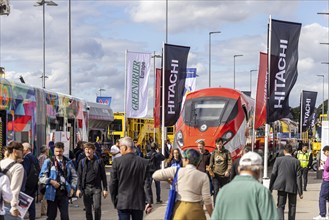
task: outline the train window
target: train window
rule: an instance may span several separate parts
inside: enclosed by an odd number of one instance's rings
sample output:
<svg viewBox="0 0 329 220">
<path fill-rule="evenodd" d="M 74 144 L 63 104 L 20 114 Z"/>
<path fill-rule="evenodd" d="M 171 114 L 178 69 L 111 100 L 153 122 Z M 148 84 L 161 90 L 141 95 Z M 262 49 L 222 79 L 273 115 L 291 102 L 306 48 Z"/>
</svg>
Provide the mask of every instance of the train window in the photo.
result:
<svg viewBox="0 0 329 220">
<path fill-rule="evenodd" d="M 238 104 L 237 100 L 235 100 L 231 99 L 228 103 L 227 107 L 223 116 L 222 121 L 224 123 L 228 122 L 234 119 L 238 114 Z"/>
<path fill-rule="evenodd" d="M 111 125 L 113 126 L 112 129 L 112 131 L 122 131 L 123 127 L 122 129 L 122 120 L 120 119 L 114 119 L 114 120 Z"/>
<path fill-rule="evenodd" d="M 64 127 L 64 117 L 62 117 L 56 116 L 57 123 L 56 124 L 56 131 L 63 131 Z"/>
<path fill-rule="evenodd" d="M 220 98 L 220 99 L 213 97 L 208 97 L 210 98 L 206 98 L 190 100 L 186 101 L 185 106 L 185 108 L 183 112 L 183 119 L 185 123 L 190 125 L 191 126 L 199 126 L 203 124 L 207 124 L 209 126 L 217 126 L 221 123 L 221 119 L 223 114 L 225 111 L 228 100 L 226 99 Z"/>
</svg>

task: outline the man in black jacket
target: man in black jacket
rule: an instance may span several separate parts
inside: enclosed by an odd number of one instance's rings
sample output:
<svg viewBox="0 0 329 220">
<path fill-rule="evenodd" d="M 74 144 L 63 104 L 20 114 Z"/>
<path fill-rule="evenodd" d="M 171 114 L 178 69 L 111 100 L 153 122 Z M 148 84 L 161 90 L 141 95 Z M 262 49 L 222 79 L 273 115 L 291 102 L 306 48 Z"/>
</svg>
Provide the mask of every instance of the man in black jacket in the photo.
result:
<svg viewBox="0 0 329 220">
<path fill-rule="evenodd" d="M 302 200 L 303 196 L 303 192 L 301 186 L 302 181 L 301 176 L 301 168 L 300 163 L 297 159 L 292 156 L 292 146 L 288 144 L 284 148 L 284 156 L 277 158 L 273 166 L 270 182 L 270 190 L 277 190 L 278 194 L 277 205 L 279 217 L 280 219 L 284 219 L 284 210 L 287 198 L 288 197 L 289 206 L 288 219 L 293 220 L 295 219 L 297 198 L 297 192 Z"/>
<path fill-rule="evenodd" d="M 149 146 L 151 146 L 151 150 L 147 153 L 147 159 L 150 159 L 150 164 L 149 169 L 150 173 L 148 179 L 148 180 L 152 186 L 153 179 L 152 176 L 155 171 L 161 169 L 161 163 L 165 158 L 165 156 L 160 152 L 156 143 L 154 142 Z M 161 196 L 161 190 L 160 181 L 158 181 L 154 180 L 155 184 L 156 192 L 156 202 L 157 204 L 161 204 L 162 203 Z M 150 187 L 150 194 L 152 195 L 151 199 L 151 203 L 153 203 L 153 196 L 152 187 Z"/>
<path fill-rule="evenodd" d="M 24 190 L 25 193 L 33 198 L 35 198 L 38 187 L 38 177 L 40 170 L 40 168 L 38 160 L 32 153 L 32 148 L 30 144 L 26 142 L 22 144 L 23 146 L 23 156 L 24 154 L 23 161 L 23 165 L 26 175 L 26 180 Z M 35 220 L 36 218 L 35 200 L 33 200 L 28 210 L 29 214 L 29 219 L 31 220 Z"/>
<path fill-rule="evenodd" d="M 95 220 L 101 220 L 101 196 L 103 195 L 104 198 L 106 198 L 108 194 L 107 187 L 107 179 L 104 164 L 102 159 L 98 159 L 94 157 L 94 154 L 96 149 L 94 144 L 90 143 L 84 143 L 84 150 L 86 157 L 82 159 L 79 163 L 78 168 L 78 180 L 76 196 L 81 197 L 83 193 L 83 198 L 86 214 L 86 220 L 93 220 L 92 207 L 94 207 Z"/>
<path fill-rule="evenodd" d="M 112 166 L 110 189 L 112 202 L 118 211 L 119 220 L 124 219 L 130 219 L 130 215 L 135 220 L 143 220 L 143 210 L 148 213 L 152 210 L 151 201 L 151 196 L 149 192 L 150 185 L 146 178 L 149 174 L 149 160 L 139 157 L 135 153 L 133 142 L 130 137 L 125 137 L 120 140 L 120 151 L 122 156 L 114 160 Z"/>
<path fill-rule="evenodd" d="M 207 173 L 207 167 L 208 167 L 210 163 L 210 159 L 211 155 L 208 150 L 205 149 L 205 144 L 204 140 L 198 140 L 197 143 L 198 148 L 201 155 L 201 157 L 199 162 L 197 166 L 197 169 L 205 173 Z"/>
</svg>

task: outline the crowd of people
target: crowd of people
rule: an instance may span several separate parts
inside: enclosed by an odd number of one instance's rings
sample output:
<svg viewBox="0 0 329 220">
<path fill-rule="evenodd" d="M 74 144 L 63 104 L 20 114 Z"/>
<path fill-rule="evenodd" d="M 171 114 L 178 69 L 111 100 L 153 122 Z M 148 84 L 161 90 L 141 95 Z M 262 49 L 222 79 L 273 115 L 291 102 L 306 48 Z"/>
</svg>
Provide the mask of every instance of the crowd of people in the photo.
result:
<svg viewBox="0 0 329 220">
<path fill-rule="evenodd" d="M 247 146 L 240 151 L 239 158 L 232 162 L 231 154 L 224 146 L 225 142 L 221 137 L 215 141 L 216 149 L 211 153 L 205 149 L 205 140 L 197 140 L 197 148 L 183 151 L 173 147 L 169 141 L 166 142 L 164 156 L 160 151 L 159 146 L 154 142 L 150 143 L 145 156 L 136 141 L 127 136 L 119 140 L 111 147 L 112 161 L 111 177 L 108 183 L 104 163 L 98 152 L 96 144 L 85 142 L 79 142 L 68 158 L 64 156 L 64 144 L 60 142 L 52 143 L 48 146 L 42 146 L 38 158 L 33 155 L 31 144 L 14 141 L 10 142 L 6 148 L 5 157 L 0 163 L 0 219 L 21 219 L 21 214 L 19 210 L 19 193 L 23 192 L 34 199 L 28 210 L 30 220 L 36 219 L 35 201 L 41 201 L 41 215 L 47 215 L 48 220 L 56 219 L 58 209 L 62 220 L 69 220 L 69 201 L 71 197 L 75 196 L 83 199 L 86 220 L 100 220 L 102 213 L 102 196 L 105 200 L 109 194 L 114 206 L 117 210 L 119 219 L 143 219 L 143 215 L 151 212 L 153 203 L 162 204 L 160 180 L 171 183 L 177 171 L 177 200 L 174 207 L 173 219 L 206 219 L 204 208 L 212 219 L 284 219 L 284 211 L 287 199 L 289 204 L 288 216 L 289 220 L 295 219 L 297 200 L 297 194 L 302 200 L 303 192 L 307 190 L 307 172 L 312 163 L 311 156 L 307 147 L 303 146 L 294 154 L 291 145 L 287 144 L 284 148 L 284 156 L 277 158 L 274 163 L 268 189 L 261 184 L 262 170 L 262 157 L 253 151 Z M 325 219 L 326 213 L 326 204 L 329 194 L 328 185 L 329 161 L 323 162 L 325 168 L 319 201 L 320 215 L 313 219 Z M 277 190 L 277 205 L 275 205 L 272 194 L 272 190 Z M 152 183 L 155 182 L 156 200 L 153 200 Z M 329 145 L 323 149 L 325 155 L 329 154 Z M 163 162 L 166 168 L 160 169 Z M 240 207 L 238 212 L 234 209 Z"/>
</svg>

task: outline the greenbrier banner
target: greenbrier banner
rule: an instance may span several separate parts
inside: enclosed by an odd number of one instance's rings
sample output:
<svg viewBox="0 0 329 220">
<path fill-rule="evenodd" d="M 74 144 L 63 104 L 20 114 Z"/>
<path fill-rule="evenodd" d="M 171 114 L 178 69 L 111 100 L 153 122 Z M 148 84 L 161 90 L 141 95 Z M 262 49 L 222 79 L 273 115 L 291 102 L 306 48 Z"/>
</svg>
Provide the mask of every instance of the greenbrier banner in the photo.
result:
<svg viewBox="0 0 329 220">
<path fill-rule="evenodd" d="M 125 112 L 127 118 L 141 118 L 146 116 L 148 107 L 147 102 L 148 104 L 148 80 L 150 72 L 150 66 L 151 54 L 147 53 L 129 52 L 128 50 L 126 57 L 127 62 L 126 65 L 126 108 Z"/>
</svg>

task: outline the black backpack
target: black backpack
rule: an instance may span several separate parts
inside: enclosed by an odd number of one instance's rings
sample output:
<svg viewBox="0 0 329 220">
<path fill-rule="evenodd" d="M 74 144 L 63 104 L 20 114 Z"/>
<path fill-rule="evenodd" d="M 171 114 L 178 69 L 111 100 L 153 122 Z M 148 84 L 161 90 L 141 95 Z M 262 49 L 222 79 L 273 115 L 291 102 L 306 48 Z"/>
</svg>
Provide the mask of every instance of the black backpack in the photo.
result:
<svg viewBox="0 0 329 220">
<path fill-rule="evenodd" d="M 37 189 L 39 177 L 40 169 L 39 164 L 37 164 L 30 158 L 29 158 L 31 165 L 30 169 L 27 174 L 26 185 L 25 184 L 26 191 L 32 191 L 36 189 Z"/>
<path fill-rule="evenodd" d="M 157 169 L 157 163 L 156 152 L 152 152 L 152 151 L 148 153 L 149 165 L 149 170 L 151 173 L 156 171 Z"/>
</svg>

